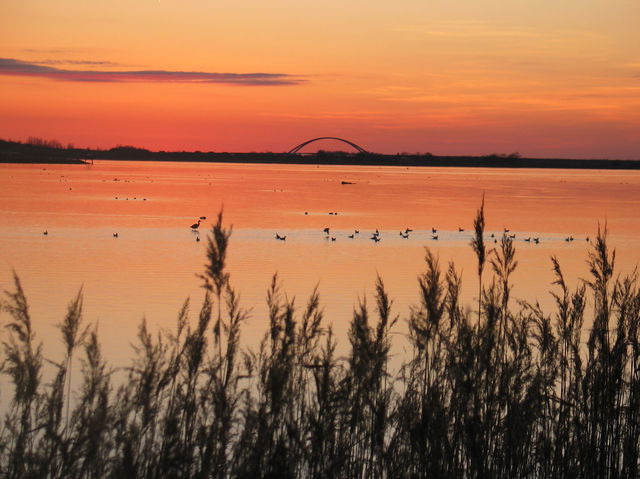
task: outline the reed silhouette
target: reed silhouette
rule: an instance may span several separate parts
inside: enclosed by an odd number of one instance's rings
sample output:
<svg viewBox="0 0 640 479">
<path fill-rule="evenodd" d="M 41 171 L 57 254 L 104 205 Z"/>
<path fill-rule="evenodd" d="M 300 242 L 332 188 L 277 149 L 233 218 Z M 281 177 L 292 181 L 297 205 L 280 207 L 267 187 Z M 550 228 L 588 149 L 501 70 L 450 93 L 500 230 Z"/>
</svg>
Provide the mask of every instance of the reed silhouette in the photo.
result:
<svg viewBox="0 0 640 479">
<path fill-rule="evenodd" d="M 394 367 L 391 336 L 398 321 L 382 279 L 377 277 L 373 309 L 362 299 L 354 310 L 348 333 L 348 355 L 337 357 L 335 336 L 325 320 L 317 289 L 301 309 L 285 295 L 275 274 L 267 293 L 269 327 L 256 351 L 240 347 L 241 326 L 248 316 L 231 284 L 225 261 L 231 234 L 219 214 L 207 242 L 207 262 L 202 277 L 205 296 L 194 321 L 190 320 L 191 302 L 186 300 L 177 317 L 175 329 L 152 334 L 144 320 L 139 326 L 134 356 L 123 380 L 118 380 L 101 353 L 97 328 L 83 323 L 82 289 L 72 301 L 59 327 L 64 346 L 62 359 L 50 361 L 55 371 L 50 382 L 43 382 L 43 348 L 33 329 L 26 296 L 16 273 L 12 290 L 6 291 L 1 304 L 6 317 L 1 370 L 10 386 L 4 388 L 5 414 L 0 429 L 0 476 L 9 478 L 196 477 L 331 478 L 522 477 L 629 478 L 638 476 L 640 428 L 640 299 L 637 274 L 614 276 L 615 254 L 608 249 L 606 227 L 598 231 L 587 259 L 592 276 L 570 291 L 557 258 L 553 258 L 555 311 L 547 314 L 539 305 L 511 299 L 511 276 L 517 267 L 515 243 L 505 234 L 496 248 L 488 251 L 482 242 L 484 209 L 479 207 L 472 246 L 477 255 L 479 280 L 488 275 L 483 266 L 490 265 L 493 276 L 479 284 L 478 311 L 460 304 L 462 279 L 452 262 L 443 270 L 435 253 L 426 248 L 424 272 L 418 278 L 420 294 L 407 319 L 407 352 Z M 70 376 L 74 361 L 80 360 L 80 376 Z"/>
</svg>

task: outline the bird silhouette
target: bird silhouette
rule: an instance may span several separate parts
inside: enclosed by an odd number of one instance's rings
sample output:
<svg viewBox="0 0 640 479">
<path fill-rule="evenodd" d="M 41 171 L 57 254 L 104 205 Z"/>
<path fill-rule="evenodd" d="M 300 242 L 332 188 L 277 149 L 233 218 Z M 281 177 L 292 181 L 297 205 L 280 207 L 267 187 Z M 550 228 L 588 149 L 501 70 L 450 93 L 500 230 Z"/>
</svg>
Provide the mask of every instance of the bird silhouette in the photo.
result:
<svg viewBox="0 0 640 479">
<path fill-rule="evenodd" d="M 45 230 L 43 233 L 43 235 L 48 235 L 48 230 Z"/>
<path fill-rule="evenodd" d="M 329 227 L 325 227 L 323 230 L 324 233 L 328 235 L 330 234 L 330 229 Z"/>
<path fill-rule="evenodd" d="M 198 222 L 191 225 L 190 228 L 195 231 L 196 230 L 198 229 L 200 225 L 202 220 L 199 219 Z"/>
<path fill-rule="evenodd" d="M 458 229 L 459 232 L 464 232 L 464 229 L 460 227 Z"/>
<path fill-rule="evenodd" d="M 120 237 L 119 236 L 117 232 L 115 233 L 113 233 L 113 237 L 116 238 Z"/>
<path fill-rule="evenodd" d="M 348 238 L 353 239 L 354 238 L 354 234 L 350 234 L 352 235 L 348 235 Z"/>
<path fill-rule="evenodd" d="M 432 226 L 432 230 L 431 228 L 433 234 L 437 233 L 437 229 L 433 227 Z"/>
<path fill-rule="evenodd" d="M 275 238 L 278 240 L 285 241 L 286 239 L 286 234 L 285 236 L 281 236 L 277 233 L 276 232 Z"/>
<path fill-rule="evenodd" d="M 432 239 L 434 240 L 438 240 L 438 235 L 432 235 Z"/>
</svg>

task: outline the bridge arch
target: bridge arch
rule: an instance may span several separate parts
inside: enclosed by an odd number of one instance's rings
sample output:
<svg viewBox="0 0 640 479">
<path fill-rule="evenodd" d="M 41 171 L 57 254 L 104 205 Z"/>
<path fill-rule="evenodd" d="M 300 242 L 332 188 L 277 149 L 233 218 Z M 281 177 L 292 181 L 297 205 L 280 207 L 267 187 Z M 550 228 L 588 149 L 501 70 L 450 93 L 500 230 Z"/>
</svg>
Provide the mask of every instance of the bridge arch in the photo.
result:
<svg viewBox="0 0 640 479">
<path fill-rule="evenodd" d="M 335 137 L 318 137 L 304 142 L 295 147 L 288 152 L 290 154 L 298 154 L 299 150 L 312 143 L 317 141 L 324 140 L 336 140 L 344 143 L 354 148 L 360 153 L 369 153 L 361 147 L 354 143 L 350 141 L 341 138 Z"/>
</svg>

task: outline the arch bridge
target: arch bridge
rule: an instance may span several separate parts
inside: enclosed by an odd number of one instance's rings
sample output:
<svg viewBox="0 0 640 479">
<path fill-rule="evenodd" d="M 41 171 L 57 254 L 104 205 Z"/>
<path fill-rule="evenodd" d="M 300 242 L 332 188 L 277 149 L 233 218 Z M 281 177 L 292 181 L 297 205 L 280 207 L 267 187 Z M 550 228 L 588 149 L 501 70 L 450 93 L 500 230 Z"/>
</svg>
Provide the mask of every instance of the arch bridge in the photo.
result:
<svg viewBox="0 0 640 479">
<path fill-rule="evenodd" d="M 295 147 L 288 152 L 290 154 L 297 154 L 301 149 L 310 144 L 317 141 L 324 140 L 336 140 L 346 144 L 356 149 L 358 153 L 369 153 L 365 149 L 350 141 L 341 138 L 335 137 L 319 137 L 304 142 Z"/>
</svg>

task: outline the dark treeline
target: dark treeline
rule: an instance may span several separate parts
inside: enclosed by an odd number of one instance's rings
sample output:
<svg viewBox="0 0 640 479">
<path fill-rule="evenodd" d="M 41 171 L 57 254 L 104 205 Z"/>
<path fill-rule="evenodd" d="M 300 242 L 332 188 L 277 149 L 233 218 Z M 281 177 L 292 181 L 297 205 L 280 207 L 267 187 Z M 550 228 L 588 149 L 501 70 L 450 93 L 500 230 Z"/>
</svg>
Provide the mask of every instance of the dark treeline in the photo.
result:
<svg viewBox="0 0 640 479">
<path fill-rule="evenodd" d="M 381 278 L 377 280 L 374 305 L 363 302 L 354 310 L 348 334 L 348 354 L 339 358 L 331 326 L 327 326 L 316 290 L 301 309 L 285 297 L 275 276 L 267 294 L 269 326 L 257 351 L 240 347 L 240 330 L 248 316 L 231 284 L 225 261 L 231 231 L 222 225 L 221 215 L 208 240 L 207 260 L 202 279 L 206 295 L 194 321 L 189 320 L 190 302 L 185 301 L 173 330 L 152 334 L 143 320 L 139 328 L 134 357 L 123 378 L 117 379 L 103 356 L 95 328 L 82 324 L 82 291 L 71 301 L 60 327 L 65 356 L 51 363 L 55 371 L 50 382 L 43 383 L 43 347 L 36 337 L 24 292 L 16 275 L 14 287 L 6 293 L 2 307 L 8 317 L 2 371 L 14 386 L 5 389 L 6 414 L 0 432 L 0 475 L 9 478 L 41 477 L 229 478 L 424 478 L 431 477 L 638 478 L 640 425 L 639 329 L 640 299 L 636 274 L 622 278 L 614 276 L 614 253 L 607 248 L 605 231 L 599 232 L 587 260 L 591 271 L 590 279 L 570 291 L 555 257 L 554 313 L 547 314 L 537 305 L 511 299 L 511 275 L 517 266 L 514 245 L 507 236 L 490 252 L 483 242 L 484 213 L 480 207 L 472 246 L 477 256 L 481 295 L 476 304 L 463 308 L 460 302 L 461 279 L 452 263 L 443 268 L 432 251 L 426 250 L 425 271 L 418 277 L 420 297 L 406 319 L 408 352 L 402 358 L 392 357 L 391 333 L 400 326 Z"/>
<path fill-rule="evenodd" d="M 32 137 L 25 143 L 12 141 L 0 140 L 0 163 L 85 163 L 95 159 L 115 160 L 242 163 L 300 164 L 305 165 L 350 165 L 436 167 L 488 167 L 513 168 L 611 169 L 640 169 L 640 160 L 599 159 L 527 158 L 516 152 L 508 154 L 493 153 L 481 156 L 437 156 L 430 153 L 405 153 L 391 154 L 369 153 L 352 153 L 341 151 L 327 151 L 321 150 L 312 154 L 295 154 L 280 152 L 243 152 L 156 151 L 130 146 L 119 146 L 109 149 L 76 148 L 71 143 L 65 147 L 58 140 L 48 140 Z"/>
</svg>

